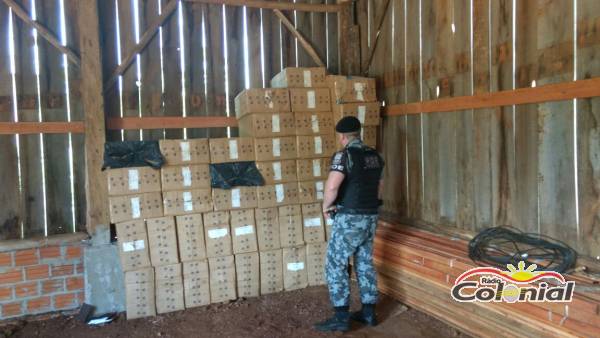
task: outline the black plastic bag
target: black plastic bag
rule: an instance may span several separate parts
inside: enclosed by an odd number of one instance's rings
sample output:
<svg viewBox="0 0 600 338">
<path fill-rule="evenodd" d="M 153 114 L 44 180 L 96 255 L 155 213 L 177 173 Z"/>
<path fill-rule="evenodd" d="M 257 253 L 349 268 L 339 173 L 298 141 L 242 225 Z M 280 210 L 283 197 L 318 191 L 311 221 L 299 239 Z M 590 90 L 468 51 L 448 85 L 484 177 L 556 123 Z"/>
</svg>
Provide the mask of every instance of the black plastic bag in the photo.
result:
<svg viewBox="0 0 600 338">
<path fill-rule="evenodd" d="M 237 186 L 260 186 L 264 185 L 264 179 L 257 168 L 255 162 L 251 161 L 246 162 L 223 163 L 219 164 L 210 164 L 211 185 L 213 188 L 228 189 Z"/>
<path fill-rule="evenodd" d="M 120 168 L 144 166 L 149 166 L 155 169 L 160 169 L 165 161 L 160 151 L 158 141 L 120 141 L 116 142 L 106 142 L 104 148 L 104 161 L 102 170 L 109 168 Z"/>
</svg>

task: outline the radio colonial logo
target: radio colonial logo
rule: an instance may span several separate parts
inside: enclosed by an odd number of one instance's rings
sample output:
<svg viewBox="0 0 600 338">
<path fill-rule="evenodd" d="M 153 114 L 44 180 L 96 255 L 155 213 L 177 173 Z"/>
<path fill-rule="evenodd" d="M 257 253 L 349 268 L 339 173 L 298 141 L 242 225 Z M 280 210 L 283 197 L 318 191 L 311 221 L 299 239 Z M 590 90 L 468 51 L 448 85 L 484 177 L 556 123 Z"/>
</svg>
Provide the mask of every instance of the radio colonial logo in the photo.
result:
<svg viewBox="0 0 600 338">
<path fill-rule="evenodd" d="M 526 269 L 524 261 L 519 261 L 517 270 L 512 264 L 507 264 L 508 272 L 492 267 L 481 267 L 470 269 L 459 276 L 451 290 L 452 297 L 459 302 L 505 302 L 509 303 L 522 302 L 571 302 L 576 282 L 566 280 L 560 273 L 553 271 L 535 271 L 537 264 L 531 264 Z M 538 281 L 540 283 L 532 284 Z"/>
</svg>

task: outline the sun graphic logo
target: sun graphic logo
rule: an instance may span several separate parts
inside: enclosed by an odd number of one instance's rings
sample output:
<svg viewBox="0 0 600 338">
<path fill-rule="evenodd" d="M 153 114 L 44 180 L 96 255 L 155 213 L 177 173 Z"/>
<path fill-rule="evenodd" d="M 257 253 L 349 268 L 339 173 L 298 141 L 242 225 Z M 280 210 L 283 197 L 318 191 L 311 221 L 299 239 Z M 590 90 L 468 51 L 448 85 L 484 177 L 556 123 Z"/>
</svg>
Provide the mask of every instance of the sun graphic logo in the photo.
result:
<svg viewBox="0 0 600 338">
<path fill-rule="evenodd" d="M 538 265 L 532 264 L 526 267 L 525 261 L 520 261 L 515 268 L 511 263 L 507 265 L 507 271 L 491 267 L 480 267 L 468 270 L 457 278 L 451 292 L 453 299 L 459 302 L 505 302 L 509 303 L 522 302 L 571 302 L 575 285 L 574 281 L 566 281 L 563 275 L 554 271 L 536 271 Z"/>
</svg>

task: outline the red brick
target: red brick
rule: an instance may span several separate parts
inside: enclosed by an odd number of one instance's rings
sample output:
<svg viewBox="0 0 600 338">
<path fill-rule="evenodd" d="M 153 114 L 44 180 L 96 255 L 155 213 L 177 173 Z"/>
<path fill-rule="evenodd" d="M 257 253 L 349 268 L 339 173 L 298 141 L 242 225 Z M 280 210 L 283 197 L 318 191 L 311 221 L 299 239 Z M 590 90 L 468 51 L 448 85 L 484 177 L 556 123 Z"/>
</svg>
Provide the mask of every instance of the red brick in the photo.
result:
<svg viewBox="0 0 600 338">
<path fill-rule="evenodd" d="M 22 298 L 27 297 L 36 296 L 39 294 L 38 289 L 38 283 L 36 282 L 30 282 L 26 283 L 23 283 L 15 285 L 15 296 L 18 298 Z"/>
<path fill-rule="evenodd" d="M 51 298 L 48 296 L 45 296 L 36 298 L 27 301 L 27 310 L 29 313 L 42 312 L 48 311 L 51 310 Z"/>
<path fill-rule="evenodd" d="M 61 251 L 60 247 L 56 246 L 50 246 L 52 247 L 48 247 L 40 248 L 40 256 L 42 259 L 51 258 L 57 258 L 61 257 Z"/>
<path fill-rule="evenodd" d="M 25 268 L 26 272 L 26 280 L 31 280 L 44 279 L 49 277 L 49 267 L 46 263 L 42 265 L 38 265 Z"/>
<path fill-rule="evenodd" d="M 62 279 L 54 279 L 46 280 L 42 282 L 42 294 L 48 294 L 58 292 L 64 292 L 64 279 L 60 278 Z"/>
<path fill-rule="evenodd" d="M 63 276 L 70 275 L 74 274 L 74 266 L 71 264 L 67 265 L 52 266 L 52 276 Z"/>
<path fill-rule="evenodd" d="M 69 293 L 67 294 L 62 294 L 53 296 L 54 300 L 54 305 L 56 310 L 76 308 L 80 305 L 80 293 Z"/>
<path fill-rule="evenodd" d="M 12 254 L 11 252 L 8 252 L 4 253 L 0 253 L 0 266 L 12 266 Z"/>
<path fill-rule="evenodd" d="M 82 290 L 84 287 L 84 278 L 82 277 L 70 277 L 72 278 L 67 278 L 66 281 L 67 290 L 70 291 Z"/>
<path fill-rule="evenodd" d="M 39 263 L 38 253 L 38 249 L 29 249 L 27 250 L 22 250 L 15 252 L 15 266 L 20 266 L 35 265 Z"/>
<path fill-rule="evenodd" d="M 77 246 L 68 246 L 70 247 L 66 247 L 66 251 L 65 258 L 68 259 L 72 259 L 81 258 L 82 254 L 82 252 L 81 247 Z"/>
<path fill-rule="evenodd" d="M 3 301 L 12 299 L 12 287 L 1 287 L 0 290 L 0 300 Z"/>
<path fill-rule="evenodd" d="M 22 314 L 22 306 L 21 302 L 17 302 L 13 303 L 1 304 L 2 310 L 2 315 L 4 318 L 8 317 L 17 316 Z"/>
<path fill-rule="evenodd" d="M 17 282 L 19 282 L 23 280 L 22 270 L 20 269 L 13 269 L 0 274 L 0 285 L 3 284 L 11 284 Z"/>
<path fill-rule="evenodd" d="M 84 272 L 84 267 L 83 263 L 80 263 L 75 266 L 76 271 L 74 272 L 77 274 L 83 274 Z"/>
</svg>

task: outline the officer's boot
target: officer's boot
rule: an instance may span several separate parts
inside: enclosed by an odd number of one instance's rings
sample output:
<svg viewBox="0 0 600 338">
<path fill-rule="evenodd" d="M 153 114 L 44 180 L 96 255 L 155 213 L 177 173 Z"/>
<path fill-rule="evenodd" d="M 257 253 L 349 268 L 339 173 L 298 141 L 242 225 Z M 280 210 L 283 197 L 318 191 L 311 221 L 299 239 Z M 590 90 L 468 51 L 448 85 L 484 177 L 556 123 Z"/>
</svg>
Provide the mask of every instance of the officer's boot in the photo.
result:
<svg viewBox="0 0 600 338">
<path fill-rule="evenodd" d="M 335 315 L 332 317 L 322 322 L 315 324 L 315 329 L 319 331 L 326 332 L 340 331 L 345 332 L 349 330 L 349 318 L 350 320 L 349 307 L 347 306 L 343 306 L 339 307 L 335 307 Z"/>
<path fill-rule="evenodd" d="M 353 313 L 350 318 L 351 320 L 365 324 L 369 326 L 373 326 L 377 325 L 377 322 L 375 314 L 375 304 L 363 304 L 361 310 Z"/>
</svg>

